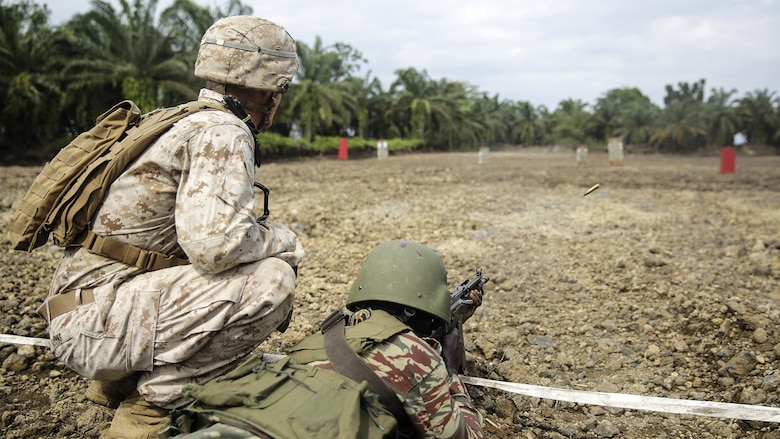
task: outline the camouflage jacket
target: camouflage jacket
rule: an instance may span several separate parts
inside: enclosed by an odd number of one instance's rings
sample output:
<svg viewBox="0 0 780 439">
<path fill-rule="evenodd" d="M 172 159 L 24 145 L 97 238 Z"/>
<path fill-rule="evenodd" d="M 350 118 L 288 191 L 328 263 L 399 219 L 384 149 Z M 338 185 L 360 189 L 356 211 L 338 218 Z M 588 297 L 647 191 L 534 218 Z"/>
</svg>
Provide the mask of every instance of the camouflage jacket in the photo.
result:
<svg viewBox="0 0 780 439">
<path fill-rule="evenodd" d="M 386 312 L 373 310 L 370 318 L 346 329 L 347 342 L 385 382 L 389 383 L 403 401 L 405 410 L 421 438 L 483 438 L 482 416 L 473 405 L 464 384 L 458 375 L 450 375 L 440 354 L 440 345 L 434 340 L 427 341 L 419 337 L 408 327 Z M 328 369 L 333 368 L 324 350 L 324 336 L 318 333 L 307 337 L 290 350 L 289 354 L 292 359 Z"/>
<path fill-rule="evenodd" d="M 281 224 L 257 221 L 253 188 L 255 175 L 253 134 L 240 119 L 229 112 L 206 110 L 192 114 L 179 121 L 144 151 L 111 185 L 91 225 L 93 232 L 143 248 L 188 259 L 200 272 L 220 273 L 238 265 L 276 256 L 296 266 L 304 253 L 294 233 Z M 79 249 L 69 249 L 53 280 L 52 292 L 116 283 L 138 274 L 141 269 Z M 200 93 L 198 100 L 221 102 L 222 95 L 204 88 Z"/>
</svg>

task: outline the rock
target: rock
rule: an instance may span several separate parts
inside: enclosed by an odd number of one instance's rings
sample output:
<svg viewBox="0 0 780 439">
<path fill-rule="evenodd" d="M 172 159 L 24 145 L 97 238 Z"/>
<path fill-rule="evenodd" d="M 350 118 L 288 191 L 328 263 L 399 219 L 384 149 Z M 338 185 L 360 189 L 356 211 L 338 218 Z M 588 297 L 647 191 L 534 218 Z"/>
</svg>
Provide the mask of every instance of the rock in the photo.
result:
<svg viewBox="0 0 780 439">
<path fill-rule="evenodd" d="M 772 392 L 777 390 L 780 382 L 780 379 L 778 379 L 778 375 L 780 372 L 775 371 L 771 374 L 767 375 L 763 378 L 762 389 Z"/>
<path fill-rule="evenodd" d="M 768 335 L 767 331 L 763 328 L 760 328 L 760 327 L 755 329 L 752 336 L 754 342 L 761 344 L 765 343 L 768 339 Z"/>
<path fill-rule="evenodd" d="M 651 344 L 650 344 L 645 351 L 645 354 L 644 354 L 646 358 L 652 358 L 656 356 L 660 353 L 660 349 L 657 345 Z"/>
<path fill-rule="evenodd" d="M 710 425 L 708 430 L 713 434 L 719 437 L 732 437 L 732 428 L 725 421 L 717 420 Z"/>
<path fill-rule="evenodd" d="M 28 368 L 28 359 L 25 357 L 16 353 L 11 353 L 3 362 L 3 368 L 16 372 L 20 372 Z"/>
<path fill-rule="evenodd" d="M 753 370 L 758 362 L 755 355 L 751 352 L 744 351 L 731 359 L 726 364 L 719 372 L 722 374 L 733 376 L 745 376 Z"/>
<path fill-rule="evenodd" d="M 688 343 L 684 340 L 679 339 L 674 341 L 674 347 L 675 351 L 680 352 L 687 352 L 689 349 Z"/>
<path fill-rule="evenodd" d="M 535 335 L 528 336 L 528 342 L 535 346 L 539 347 L 541 349 L 546 350 L 550 350 L 553 348 L 554 344 L 552 340 L 546 337 L 539 336 Z"/>
<path fill-rule="evenodd" d="M 5 428 L 11 426 L 9 425 L 13 424 L 18 414 L 19 413 L 15 411 L 5 410 L 2 413 L 0 420 L 1 425 Z"/>
<path fill-rule="evenodd" d="M 20 345 L 17 349 L 17 354 L 18 354 L 28 359 L 32 359 L 36 358 L 36 351 L 35 346 L 27 345 Z"/>
<path fill-rule="evenodd" d="M 517 409 L 514 403 L 511 399 L 504 397 L 500 397 L 496 399 L 496 404 L 495 411 L 496 415 L 505 419 L 510 422 L 513 420 L 517 412 Z"/>
<path fill-rule="evenodd" d="M 766 392 L 762 389 L 755 389 L 751 386 L 752 387 L 747 387 L 740 392 L 738 399 L 740 403 L 751 405 L 758 405 L 763 403 L 767 400 L 767 396 Z"/>
<path fill-rule="evenodd" d="M 620 434 L 620 430 L 611 422 L 608 419 L 603 421 L 599 422 L 595 429 L 593 430 L 595 434 L 601 437 L 605 437 L 609 438 L 614 437 Z"/>
</svg>

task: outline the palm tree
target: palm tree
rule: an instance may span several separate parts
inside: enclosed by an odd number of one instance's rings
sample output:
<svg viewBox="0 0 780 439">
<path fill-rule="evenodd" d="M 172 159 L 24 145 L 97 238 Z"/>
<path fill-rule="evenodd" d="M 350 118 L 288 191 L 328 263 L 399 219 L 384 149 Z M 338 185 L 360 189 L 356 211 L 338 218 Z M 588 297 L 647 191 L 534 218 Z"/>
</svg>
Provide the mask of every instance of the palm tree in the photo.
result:
<svg viewBox="0 0 780 439">
<path fill-rule="evenodd" d="M 590 136 L 593 124 L 592 119 L 592 115 L 586 111 L 588 104 L 581 100 L 568 99 L 560 102 L 553 116 L 556 124 L 553 132 L 557 143 L 568 146 L 586 143 Z"/>
<path fill-rule="evenodd" d="M 540 145 L 549 145 L 554 143 L 553 132 L 557 123 L 555 118 L 546 105 L 540 105 L 536 108 L 536 112 L 538 115 L 538 123 L 541 128 L 540 139 Z"/>
<path fill-rule="evenodd" d="M 220 18 L 235 15 L 252 15 L 252 7 L 244 4 L 239 0 L 229 0 L 224 10 L 216 6 L 214 9 L 201 7 L 192 0 L 175 0 L 172 5 L 165 9 L 160 15 L 159 30 L 168 37 L 174 51 L 179 56 L 186 61 L 188 65 L 193 65 L 200 45 L 201 37 L 210 26 Z"/>
<path fill-rule="evenodd" d="M 310 142 L 315 134 L 330 134 L 335 129 L 337 135 L 350 124 L 352 115 L 349 110 L 359 108 L 353 97 L 346 93 L 347 88 L 338 83 L 347 79 L 356 66 L 351 63 L 363 58 L 348 45 L 338 44 L 328 47 L 324 46 L 321 39 L 318 35 L 312 48 L 301 42 L 296 42 L 300 65 L 297 75 L 297 83 L 292 87 L 284 107 L 282 119 L 286 117 L 302 128 L 304 138 Z"/>
<path fill-rule="evenodd" d="M 82 104 L 85 96 L 98 90 L 108 91 L 104 108 L 121 98 L 133 99 L 143 111 L 193 98 L 196 90 L 192 86 L 192 67 L 174 53 L 173 38 L 165 34 L 156 26 L 155 13 L 157 0 L 136 0 L 132 6 L 125 0 L 120 0 L 121 10 L 117 13 L 109 2 L 98 0 L 92 0 L 93 9 L 85 14 L 77 16 L 65 25 L 75 45 L 81 48 L 77 57 L 67 64 L 64 72 L 69 83 L 66 93 L 66 103 Z"/>
<path fill-rule="evenodd" d="M 682 100 L 671 100 L 669 104 L 663 109 L 659 122 L 659 128 L 649 139 L 650 142 L 657 142 L 662 146 L 668 146 L 674 149 L 692 149 L 700 145 L 707 135 L 707 131 L 705 123 L 702 116 L 701 106 L 697 105 L 691 105 Z"/>
<path fill-rule="evenodd" d="M 425 70 L 419 72 L 413 68 L 409 68 L 396 71 L 397 79 L 390 85 L 390 94 L 394 97 L 387 111 L 387 119 L 393 122 L 403 136 L 433 141 L 436 136 L 436 122 L 442 130 L 446 126 L 452 126 L 454 103 L 451 98 L 443 95 L 446 91 L 446 81 L 436 82 L 431 80 Z"/>
<path fill-rule="evenodd" d="M 708 138 L 711 144 L 718 146 L 732 145 L 734 136 L 738 132 L 739 119 L 736 110 L 735 101 L 730 98 L 736 93 L 736 89 L 726 90 L 722 88 L 718 89 L 713 88 L 705 106 L 705 117 L 707 121 L 708 133 Z"/>
<path fill-rule="evenodd" d="M 522 101 L 517 104 L 517 109 L 516 118 L 513 125 L 512 134 L 512 138 L 521 144 L 530 146 L 535 145 L 541 139 L 544 129 L 540 119 L 540 115 L 531 103 L 526 101 Z"/>
<path fill-rule="evenodd" d="M 744 130 L 747 136 L 749 144 L 758 145 L 766 145 L 777 139 L 776 134 L 778 130 L 778 119 L 776 107 L 778 106 L 779 101 L 774 92 L 771 92 L 767 89 L 753 91 L 747 93 L 743 98 L 738 100 L 738 105 L 737 110 L 741 120 L 741 126 Z"/>
<path fill-rule="evenodd" d="M 495 132 L 493 137 L 495 142 L 508 144 L 517 143 L 513 137 L 512 133 L 517 115 L 517 108 L 515 103 L 509 100 L 500 100 L 497 95 L 492 99 L 494 102 L 491 106 L 495 108 L 490 111 L 489 120 L 489 124 Z"/>
<path fill-rule="evenodd" d="M 7 6 L 0 3 L 0 87 L 0 145 L 4 151 L 17 153 L 28 151 L 30 146 L 40 146 L 41 141 L 57 135 L 57 120 L 60 94 L 55 65 L 60 58 L 53 43 L 57 34 L 47 25 L 49 13 L 46 8 L 27 2 Z"/>
<path fill-rule="evenodd" d="M 599 140 L 605 141 L 614 136 L 617 128 L 621 124 L 622 109 L 619 101 L 602 98 L 599 98 L 595 107 L 592 121 L 596 135 Z"/>
<path fill-rule="evenodd" d="M 646 143 L 649 137 L 649 132 L 655 121 L 654 119 L 658 109 L 654 103 L 638 89 L 634 87 L 623 87 L 609 90 L 597 100 L 594 110 L 593 119 L 596 138 L 603 141 L 616 135 L 621 136 L 626 144 L 639 143 Z"/>
<path fill-rule="evenodd" d="M 482 138 L 480 143 L 507 142 L 510 130 L 511 118 L 511 114 L 505 102 L 500 101 L 497 93 L 491 97 L 485 92 L 480 92 L 474 87 L 470 93 L 472 96 L 463 96 L 468 101 L 473 102 L 466 117 L 474 127 L 474 131 L 477 131 Z"/>
<path fill-rule="evenodd" d="M 383 91 L 381 83 L 377 77 L 371 77 L 371 71 L 363 77 L 352 76 L 344 80 L 340 85 L 345 94 L 352 97 L 356 106 L 349 105 L 353 114 L 351 130 L 359 137 L 366 139 L 371 138 L 384 138 L 388 136 L 383 117 L 383 109 L 390 101 L 388 94 Z"/>
<path fill-rule="evenodd" d="M 625 144 L 629 144 L 640 145 L 649 143 L 658 119 L 660 111 L 657 106 L 651 103 L 645 104 L 637 102 L 633 102 L 623 109 L 619 120 L 619 126 L 614 130 L 614 134 L 622 137 Z"/>
<path fill-rule="evenodd" d="M 433 91 L 438 96 L 438 100 L 443 108 L 448 108 L 449 111 L 435 114 L 432 120 L 434 128 L 430 140 L 432 144 L 446 146 L 449 151 L 454 148 L 463 149 L 471 149 L 493 141 L 495 137 L 495 132 L 501 130 L 501 121 L 490 115 L 495 113 L 497 105 L 497 96 L 490 98 L 486 94 L 478 92 L 475 87 L 462 82 L 442 80 L 436 81 Z"/>
<path fill-rule="evenodd" d="M 175 0 L 173 4 L 160 14 L 160 31 L 168 36 L 172 49 L 176 53 L 190 65 L 194 64 L 200 45 L 200 41 L 202 36 L 211 24 L 215 22 L 218 17 L 213 14 L 211 10 L 199 6 L 192 0 Z"/>
</svg>

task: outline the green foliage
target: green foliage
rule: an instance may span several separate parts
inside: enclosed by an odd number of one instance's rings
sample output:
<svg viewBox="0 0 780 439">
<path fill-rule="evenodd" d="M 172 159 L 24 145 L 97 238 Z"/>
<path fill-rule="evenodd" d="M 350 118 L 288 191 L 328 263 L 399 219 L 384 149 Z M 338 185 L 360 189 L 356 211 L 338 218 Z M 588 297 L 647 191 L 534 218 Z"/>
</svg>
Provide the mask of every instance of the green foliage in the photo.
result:
<svg viewBox="0 0 780 439">
<path fill-rule="evenodd" d="M 362 55 L 350 46 L 342 43 L 326 46 L 318 36 L 312 47 L 298 41 L 297 48 L 299 56 L 299 70 L 297 76 L 297 83 L 285 98 L 285 102 L 280 119 L 289 121 L 295 119 L 302 130 L 303 137 L 311 141 L 315 135 L 338 135 L 342 128 L 350 125 L 353 116 L 359 112 L 356 100 L 343 86 L 353 72 L 359 70 L 360 63 L 364 62 Z M 297 114 L 297 118 L 293 118 L 290 114 Z"/>
<path fill-rule="evenodd" d="M 136 103 L 141 111 L 147 112 L 157 108 L 156 97 L 156 89 L 152 80 L 148 79 L 137 79 L 136 77 L 128 76 L 123 79 L 121 88 L 122 94 Z"/>
<path fill-rule="evenodd" d="M 338 151 L 339 145 L 339 137 L 329 137 L 315 136 L 313 140 L 310 144 L 311 150 L 315 151 L 321 154 L 323 154 L 334 151 Z"/>
<path fill-rule="evenodd" d="M 52 43 L 56 33 L 47 25 L 49 12 L 47 8 L 28 1 L 9 4 L 0 3 L 0 74 L 0 150 L 5 155 L 23 158 L 35 147 L 57 135 L 58 109 L 56 103 L 61 98 L 57 80 L 58 73 L 52 61 L 57 56 Z"/>
<path fill-rule="evenodd" d="M 343 42 L 325 43 L 318 35 L 311 46 L 298 40 L 300 68 L 290 92 L 283 97 L 272 129 L 259 135 L 263 153 L 268 158 L 336 154 L 340 138 L 349 138 L 349 149 L 357 153 L 374 153 L 377 138 L 388 139 L 390 151 L 473 150 L 483 145 L 572 146 L 583 144 L 602 149 L 609 137 L 620 136 L 626 145 L 648 145 L 664 151 L 685 151 L 729 145 L 737 132 L 746 135 L 749 143 L 780 146 L 780 100 L 773 90 L 754 90 L 741 95 L 734 89 L 712 88 L 708 95 L 705 80 L 667 84 L 663 108 L 656 105 L 636 87 L 611 88 L 593 104 L 571 98 L 561 101 L 553 111 L 526 101 L 506 101 L 465 82 L 431 78 L 426 71 L 409 67 L 396 70 L 396 76 L 387 89 L 370 72 L 357 76 L 368 62 L 356 48 Z M 201 84 L 192 72 L 201 36 L 216 19 L 229 15 L 252 13 L 252 8 L 238 0 L 224 0 L 223 7 L 203 8 L 191 0 L 177 0 L 157 15 L 158 0 L 92 0 L 92 9 L 55 28 L 49 25 L 49 10 L 32 0 L 0 0 L 0 158 L 7 161 L 46 156 L 95 123 L 95 118 L 118 101 L 130 97 L 145 111 L 194 99 Z"/>
<path fill-rule="evenodd" d="M 704 145 L 707 132 L 703 115 L 700 107 L 681 100 L 673 100 L 665 109 L 661 116 L 657 130 L 650 138 L 650 142 L 657 142 L 662 149 L 673 150 L 692 150 Z"/>
<path fill-rule="evenodd" d="M 748 139 L 748 143 L 759 145 L 767 145 L 769 144 L 780 145 L 780 99 L 767 89 L 749 92 L 740 100 L 737 109 L 740 119 L 740 124 Z"/>
<path fill-rule="evenodd" d="M 665 88 L 666 92 L 666 95 L 664 99 L 664 104 L 668 106 L 669 105 L 676 101 L 687 105 L 695 103 L 700 103 L 704 101 L 705 86 L 706 80 L 701 78 L 700 80 L 692 84 L 682 81 L 678 83 L 678 89 L 676 89 L 671 85 L 667 84 Z"/>
<path fill-rule="evenodd" d="M 269 133 L 260 133 L 258 137 L 263 153 L 273 157 L 320 155 L 329 155 L 337 153 L 340 146 L 340 141 L 345 137 L 321 136 L 316 136 L 311 143 L 303 139 L 293 139 L 287 136 Z M 393 152 L 408 152 L 422 149 L 427 143 L 422 139 L 413 139 L 394 138 L 385 140 L 388 144 L 388 151 Z M 375 152 L 378 140 L 364 139 L 360 137 L 347 138 L 347 148 L 351 151 L 358 151 Z"/>
<path fill-rule="evenodd" d="M 408 152 L 421 149 L 426 145 L 425 139 L 407 139 L 397 138 L 388 140 L 387 139 L 388 147 L 388 151 L 399 152 Z M 374 146 L 376 143 L 374 141 Z"/>
<path fill-rule="evenodd" d="M 294 155 L 306 155 L 305 153 L 309 148 L 309 143 L 302 139 L 295 139 L 291 137 L 269 132 L 260 132 L 257 137 L 261 147 L 261 151 L 264 156 L 273 157 L 286 157 Z"/>
</svg>

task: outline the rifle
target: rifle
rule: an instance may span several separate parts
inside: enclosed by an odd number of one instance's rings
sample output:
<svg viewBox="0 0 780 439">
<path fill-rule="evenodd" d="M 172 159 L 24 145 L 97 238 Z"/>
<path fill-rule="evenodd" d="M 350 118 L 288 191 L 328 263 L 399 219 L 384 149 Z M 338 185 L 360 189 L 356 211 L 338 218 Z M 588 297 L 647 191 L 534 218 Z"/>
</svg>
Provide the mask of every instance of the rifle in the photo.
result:
<svg viewBox="0 0 780 439">
<path fill-rule="evenodd" d="M 470 291 L 477 290 L 484 295 L 484 286 L 490 278 L 486 276 L 482 276 L 482 269 L 476 269 L 476 274 L 473 278 L 467 279 L 460 283 L 451 294 L 451 320 L 446 326 L 436 331 L 432 334 L 432 338 L 440 339 L 450 333 L 453 329 L 457 328 L 461 337 L 463 337 L 462 326 L 465 314 L 470 311 L 474 304 L 473 300 L 470 299 Z"/>
</svg>

